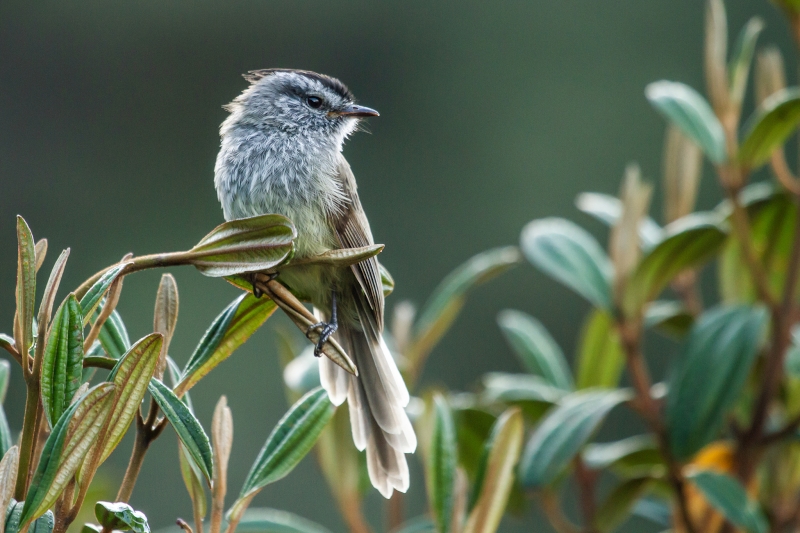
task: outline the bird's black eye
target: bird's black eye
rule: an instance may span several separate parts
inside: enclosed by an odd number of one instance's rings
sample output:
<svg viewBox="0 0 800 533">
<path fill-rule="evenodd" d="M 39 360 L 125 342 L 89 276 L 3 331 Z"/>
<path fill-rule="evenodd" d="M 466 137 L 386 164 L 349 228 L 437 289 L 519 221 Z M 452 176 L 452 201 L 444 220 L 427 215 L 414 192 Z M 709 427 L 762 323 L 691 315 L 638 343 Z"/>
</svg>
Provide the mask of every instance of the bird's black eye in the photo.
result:
<svg viewBox="0 0 800 533">
<path fill-rule="evenodd" d="M 307 99 L 307 104 L 312 108 L 316 109 L 320 108 L 323 102 L 321 98 L 314 96 L 309 96 Z"/>
</svg>

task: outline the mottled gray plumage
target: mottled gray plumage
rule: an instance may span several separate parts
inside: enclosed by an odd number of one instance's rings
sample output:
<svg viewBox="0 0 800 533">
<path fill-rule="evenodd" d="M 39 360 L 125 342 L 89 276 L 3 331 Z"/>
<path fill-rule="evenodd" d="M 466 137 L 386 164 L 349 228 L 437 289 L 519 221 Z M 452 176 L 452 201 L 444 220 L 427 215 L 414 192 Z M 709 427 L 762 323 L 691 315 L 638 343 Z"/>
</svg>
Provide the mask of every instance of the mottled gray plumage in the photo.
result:
<svg viewBox="0 0 800 533">
<path fill-rule="evenodd" d="M 338 80 L 312 72 L 283 69 L 255 70 L 244 77 L 252 84 L 227 107 L 231 114 L 221 125 L 221 147 L 215 167 L 215 186 L 227 220 L 277 212 L 290 218 L 297 228 L 296 257 L 300 258 L 339 248 L 359 247 L 374 244 L 371 231 L 357 194 L 355 178 L 341 151 L 345 139 L 356 130 L 360 117 L 376 113 L 355 105 L 350 91 Z M 416 437 L 404 409 L 409 400 L 408 390 L 382 337 L 384 301 L 378 263 L 374 257 L 347 269 L 315 266 L 287 269 L 279 280 L 310 299 L 320 320 L 326 320 L 331 314 L 332 293 L 337 293 L 339 324 L 335 337 L 353 358 L 361 377 L 350 375 L 323 356 L 319 360 L 321 381 L 336 406 L 348 399 L 354 444 L 361 450 L 366 449 L 369 474 L 373 485 L 388 499 L 394 489 L 405 492 L 410 481 L 405 455 L 416 449 Z"/>
</svg>

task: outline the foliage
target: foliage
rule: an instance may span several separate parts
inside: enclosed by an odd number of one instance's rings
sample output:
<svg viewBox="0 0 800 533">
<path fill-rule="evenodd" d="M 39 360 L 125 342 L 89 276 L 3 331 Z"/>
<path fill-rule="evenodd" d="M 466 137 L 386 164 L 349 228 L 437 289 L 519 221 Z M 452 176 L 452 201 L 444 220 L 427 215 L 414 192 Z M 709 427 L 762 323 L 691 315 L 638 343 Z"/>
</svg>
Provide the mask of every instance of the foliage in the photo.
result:
<svg viewBox="0 0 800 533">
<path fill-rule="evenodd" d="M 709 97 L 680 82 L 659 80 L 645 87 L 644 96 L 668 123 L 664 153 L 664 218 L 661 225 L 648 213 L 653 190 L 635 164 L 627 166 L 618 197 L 588 192 L 578 196 L 577 206 L 610 228 L 607 246 L 573 221 L 554 217 L 531 221 L 522 229 L 519 245 L 486 250 L 463 263 L 442 281 L 418 314 L 410 301 L 396 304 L 385 335 L 412 396 L 408 411 L 418 433 L 429 513 L 407 519 L 401 493 L 389 500 L 387 530 L 403 532 L 494 533 L 508 512 L 526 512 L 526 501 L 534 501 L 558 533 L 606 533 L 635 515 L 681 533 L 790 531 L 799 528 L 800 458 L 796 441 L 800 424 L 800 182 L 784 159 L 783 146 L 800 125 L 800 88 L 785 87 L 782 58 L 775 48 L 756 50 L 763 23 L 755 17 L 744 26 L 728 58 L 727 20 L 722 0 L 708 0 L 704 59 Z M 192 502 L 194 527 L 179 519 L 180 528 L 190 531 L 325 533 L 327 528 L 285 511 L 247 508 L 259 490 L 284 478 L 313 449 L 348 528 L 354 533 L 372 531 L 363 514 L 367 462 L 351 441 L 348 410 L 335 408 L 319 385 L 318 368 L 308 344 L 302 349 L 287 333 L 280 336 L 288 410 L 271 432 L 226 514 L 227 467 L 233 444 L 233 415 L 223 395 L 215 410 L 209 437 L 193 411 L 189 390 L 231 355 L 279 309 L 314 343 L 320 334 L 307 330 L 316 320 L 297 295 L 279 283 L 281 269 L 317 264 L 342 269 L 381 253 L 383 245 L 337 250 L 295 261 L 293 223 L 278 214 L 223 223 L 187 251 L 124 258 L 75 287 L 56 307 L 55 298 L 69 253 L 66 249 L 55 262 L 36 310 L 37 277 L 47 250 L 46 240 L 35 241 L 29 225 L 18 216 L 16 315 L 9 334 L 0 334 L 0 346 L 21 366 L 28 393 L 19 442 L 14 446 L 2 407 L 0 413 L 0 508 L 7 510 L 0 531 L 63 533 L 86 503 L 93 507 L 98 524 L 85 524 L 86 531 L 151 531 L 146 516 L 127 504 L 147 450 L 168 424 L 174 427 L 181 473 Z M 573 365 L 541 321 L 519 310 L 504 309 L 497 317 L 499 329 L 521 364 L 521 373 L 487 373 L 473 393 L 419 385 L 424 366 L 467 302 L 471 290 L 524 260 L 589 303 Z M 178 287 L 167 273 L 157 290 L 153 332 L 132 343 L 117 308 L 125 278 L 140 270 L 193 264 L 203 275 L 222 277 L 245 292 L 219 313 L 181 369 L 167 354 L 178 316 Z M 128 431 L 136 432 L 130 464 L 114 501 L 85 502 L 96 471 Z M 694 211 L 704 156 L 716 174 L 725 197 L 713 211 Z M 608 443 L 594 440 L 612 410 L 640 418 L 642 431 Z M 323 345 L 323 355 L 356 376 L 357 366 L 334 336 Z M 756 108 L 745 122 L 741 120 L 753 58 Z M 565 487 L 575 487 L 580 513 L 567 513 L 561 500 Z M 781 1 L 796 35 L 800 35 L 798 2 Z M 709 300 L 708 277 L 700 274 L 713 263 L 720 301 Z M 776 183 L 751 183 L 752 171 L 768 164 Z M 0 360 L 0 403 L 5 398 L 9 364 Z M 666 374 L 657 376 L 649 368 L 655 360 L 668 363 Z M 381 266 L 385 295 L 395 287 L 391 275 Z M 670 339 L 653 345 L 644 341 L 656 333 Z"/>
</svg>

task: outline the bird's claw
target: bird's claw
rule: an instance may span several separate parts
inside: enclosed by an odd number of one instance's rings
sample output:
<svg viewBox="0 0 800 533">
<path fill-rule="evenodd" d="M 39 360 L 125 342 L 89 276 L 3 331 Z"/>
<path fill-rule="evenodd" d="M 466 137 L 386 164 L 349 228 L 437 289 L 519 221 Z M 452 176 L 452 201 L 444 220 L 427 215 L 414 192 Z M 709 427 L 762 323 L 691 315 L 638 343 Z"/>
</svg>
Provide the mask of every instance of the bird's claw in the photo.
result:
<svg viewBox="0 0 800 533">
<path fill-rule="evenodd" d="M 319 338 L 315 346 L 314 351 L 315 357 L 320 357 L 325 344 L 329 339 L 338 329 L 338 325 L 335 323 L 320 322 L 309 326 L 305 336 L 310 337 L 311 332 L 317 329 L 321 329 Z"/>
</svg>

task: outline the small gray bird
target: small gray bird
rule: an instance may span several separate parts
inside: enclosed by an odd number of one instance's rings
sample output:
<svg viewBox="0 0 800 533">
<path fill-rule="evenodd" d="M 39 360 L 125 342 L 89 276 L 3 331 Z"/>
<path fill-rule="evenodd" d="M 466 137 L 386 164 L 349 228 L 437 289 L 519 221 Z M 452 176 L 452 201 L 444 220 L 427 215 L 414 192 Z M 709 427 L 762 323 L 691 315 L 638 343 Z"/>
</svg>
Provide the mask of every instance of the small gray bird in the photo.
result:
<svg viewBox="0 0 800 533">
<path fill-rule="evenodd" d="M 307 71 L 283 69 L 255 70 L 244 76 L 252 84 L 226 107 L 230 114 L 220 127 L 221 147 L 215 166 L 215 186 L 227 220 L 277 212 L 288 217 L 296 225 L 295 258 L 304 258 L 334 249 L 360 247 L 374 244 L 370 226 L 357 195 L 355 177 L 341 152 L 344 142 L 364 117 L 379 116 L 375 110 L 355 104 L 353 94 L 338 79 Z M 416 451 L 416 436 L 404 409 L 409 401 L 408 391 L 382 336 L 384 300 L 378 262 L 372 257 L 348 269 L 318 266 L 298 267 L 281 272 L 280 281 L 312 301 L 322 336 L 314 351 L 317 356 L 324 341 L 333 334 L 353 359 L 361 376 L 352 376 L 323 356 L 319 361 L 321 383 L 336 406 L 348 399 L 353 441 L 359 450 L 366 449 L 368 470 L 372 484 L 388 499 L 394 489 L 405 493 L 410 483 L 405 454 Z"/>
</svg>

